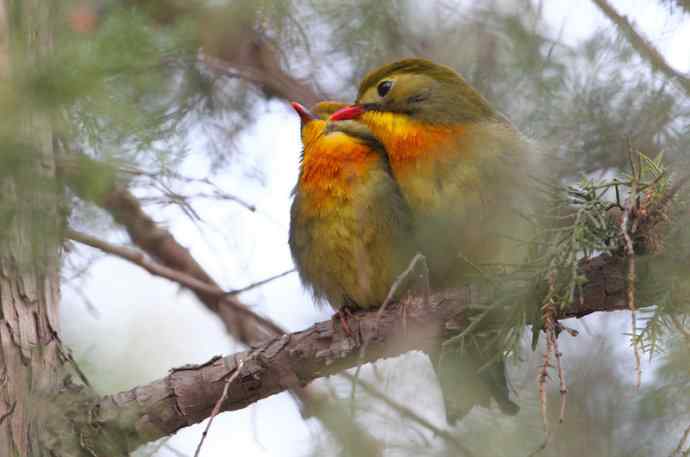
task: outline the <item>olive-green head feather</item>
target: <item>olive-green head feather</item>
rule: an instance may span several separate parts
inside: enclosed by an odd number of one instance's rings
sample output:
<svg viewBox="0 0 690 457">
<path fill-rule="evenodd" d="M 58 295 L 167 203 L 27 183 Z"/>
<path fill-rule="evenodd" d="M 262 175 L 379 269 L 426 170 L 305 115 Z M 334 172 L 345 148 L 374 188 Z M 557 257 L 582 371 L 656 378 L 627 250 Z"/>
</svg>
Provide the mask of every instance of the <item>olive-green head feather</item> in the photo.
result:
<svg viewBox="0 0 690 457">
<path fill-rule="evenodd" d="M 327 119 L 331 114 L 348 105 L 346 103 L 335 101 L 321 101 L 313 105 L 310 110 L 314 115 L 321 119 Z"/>
<path fill-rule="evenodd" d="M 328 117 L 335 112 L 349 105 L 345 103 L 334 101 L 322 101 L 315 104 L 309 109 L 296 102 L 292 102 L 292 107 L 299 114 L 301 121 L 301 134 L 303 143 L 305 146 L 322 134 L 328 134 L 338 132 L 343 133 L 367 144 L 378 151 L 383 151 L 383 147 L 373 134 L 365 124 L 356 120 L 334 121 L 328 120 Z M 314 123 L 311 121 L 326 121 L 324 122 Z"/>
<path fill-rule="evenodd" d="M 369 73 L 360 85 L 356 102 L 368 110 L 400 113 L 426 122 L 450 124 L 495 119 L 498 115 L 481 95 L 455 71 L 449 67 L 421 59 L 412 58 L 398 61 L 379 68 Z"/>
</svg>

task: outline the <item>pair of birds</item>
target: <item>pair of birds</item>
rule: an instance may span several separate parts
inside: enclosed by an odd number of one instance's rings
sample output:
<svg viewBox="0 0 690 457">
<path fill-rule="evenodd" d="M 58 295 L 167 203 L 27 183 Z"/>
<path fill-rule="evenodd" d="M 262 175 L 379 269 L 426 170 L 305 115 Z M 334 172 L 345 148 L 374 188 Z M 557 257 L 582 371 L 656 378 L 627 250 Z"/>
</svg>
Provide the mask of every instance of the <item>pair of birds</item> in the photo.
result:
<svg viewBox="0 0 690 457">
<path fill-rule="evenodd" d="M 293 102 L 302 122 L 301 136 L 304 147 L 291 213 L 289 243 L 300 277 L 318 299 L 328 301 L 335 310 L 380 308 L 396 278 L 404 271 L 418 251 L 427 258 L 432 289 L 462 285 L 487 262 L 502 262 L 511 257 L 518 228 L 517 216 L 521 191 L 527 175 L 528 141 L 453 69 L 421 59 L 404 59 L 371 71 L 360 84 L 356 103 L 320 102 L 309 110 Z M 492 396 L 504 413 L 516 414 L 519 408 L 510 400 L 501 349 L 494 339 L 480 337 L 462 350 L 439 350 L 429 355 L 440 382 L 448 420 L 451 424 L 466 415 L 476 403 L 488 408 Z"/>
</svg>

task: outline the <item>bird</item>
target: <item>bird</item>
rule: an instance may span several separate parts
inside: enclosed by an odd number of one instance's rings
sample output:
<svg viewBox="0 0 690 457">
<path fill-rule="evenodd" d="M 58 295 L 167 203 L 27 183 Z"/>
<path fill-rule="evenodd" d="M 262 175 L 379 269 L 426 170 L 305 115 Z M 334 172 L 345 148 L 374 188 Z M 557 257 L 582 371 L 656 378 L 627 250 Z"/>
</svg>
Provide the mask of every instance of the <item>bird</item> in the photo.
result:
<svg viewBox="0 0 690 457">
<path fill-rule="evenodd" d="M 390 63 L 368 73 L 360 84 L 356 102 L 331 114 L 331 121 L 358 120 L 367 125 L 386 151 L 393 174 L 412 212 L 414 228 L 421 252 L 427 257 L 432 289 L 459 286 L 477 277 L 484 277 L 492 264 L 516 262 L 523 252 L 514 239 L 526 232 L 524 218 L 520 218 L 520 209 L 528 199 L 527 185 L 531 158 L 529 141 L 477 91 L 452 68 L 423 59 L 411 58 Z M 461 350 L 439 349 L 430 351 L 429 355 L 439 380 L 449 423 L 457 423 L 477 404 L 488 407 L 492 396 L 505 414 L 515 415 L 520 407 L 510 399 L 501 346 L 496 339 L 477 332 L 473 340 Z"/>
<path fill-rule="evenodd" d="M 319 102 L 310 111 L 298 103 L 291 104 L 301 119 L 301 136 L 303 147 L 298 179 L 293 192 L 289 234 L 289 246 L 301 280 L 313 294 L 318 303 L 327 303 L 339 313 L 343 310 L 355 311 L 372 309 L 382 306 L 395 280 L 405 269 L 417 251 L 412 226 L 411 213 L 392 174 L 385 150 L 363 123 L 356 121 L 329 121 L 324 119 L 345 104 L 334 102 Z M 347 321 L 342 319 L 344 330 L 349 331 Z"/>
</svg>

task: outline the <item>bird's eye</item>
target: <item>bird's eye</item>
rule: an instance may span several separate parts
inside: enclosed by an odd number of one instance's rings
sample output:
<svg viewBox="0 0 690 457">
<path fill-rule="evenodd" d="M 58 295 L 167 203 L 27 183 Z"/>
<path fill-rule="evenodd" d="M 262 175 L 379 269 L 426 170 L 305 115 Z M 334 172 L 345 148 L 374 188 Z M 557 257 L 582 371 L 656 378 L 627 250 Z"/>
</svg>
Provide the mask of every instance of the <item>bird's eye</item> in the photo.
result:
<svg viewBox="0 0 690 457">
<path fill-rule="evenodd" d="M 380 82 L 377 87 L 377 91 L 380 97 L 385 97 L 391 89 L 393 85 L 393 81 L 389 80 L 385 80 L 385 81 Z"/>
</svg>

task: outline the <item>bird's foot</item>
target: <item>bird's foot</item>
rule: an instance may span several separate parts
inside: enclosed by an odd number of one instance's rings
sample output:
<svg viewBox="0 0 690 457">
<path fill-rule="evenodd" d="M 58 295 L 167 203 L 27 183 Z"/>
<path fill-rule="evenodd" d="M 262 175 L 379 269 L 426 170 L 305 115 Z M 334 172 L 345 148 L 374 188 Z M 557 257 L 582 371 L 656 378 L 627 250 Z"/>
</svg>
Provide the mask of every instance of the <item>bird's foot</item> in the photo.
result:
<svg viewBox="0 0 690 457">
<path fill-rule="evenodd" d="M 403 299 L 401 302 L 400 306 L 401 318 L 403 330 L 403 334 L 407 335 L 408 326 L 407 325 L 408 310 L 407 307 L 407 300 Z"/>
<path fill-rule="evenodd" d="M 342 328 L 345 334 L 349 337 L 353 337 L 353 332 L 348 322 L 349 318 L 355 318 L 350 307 L 344 304 L 333 316 L 333 320 L 339 320 Z"/>
</svg>

